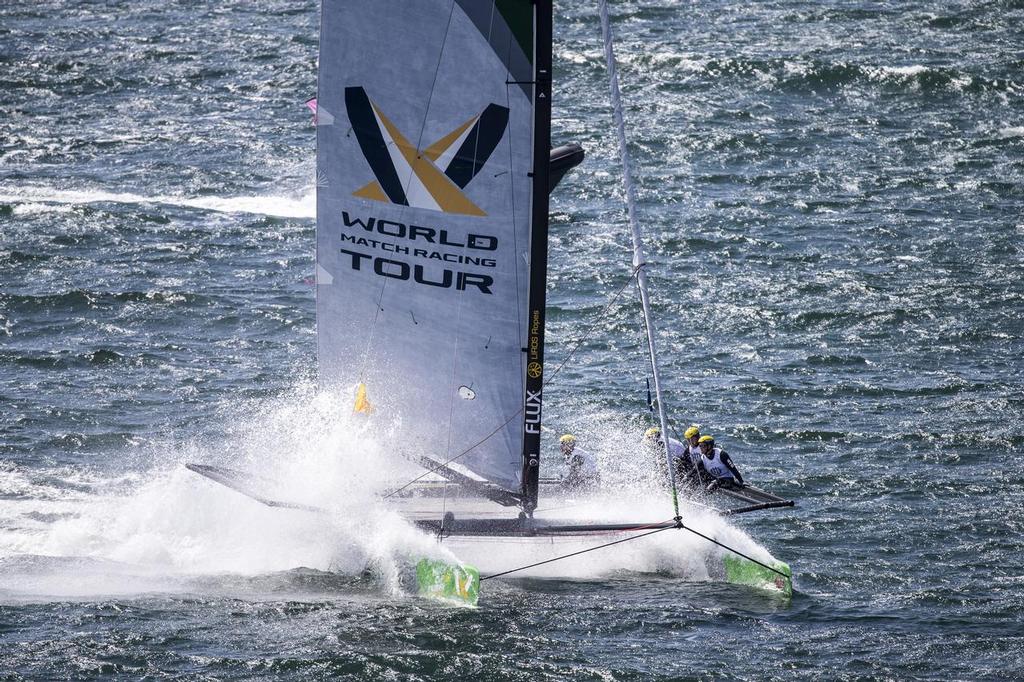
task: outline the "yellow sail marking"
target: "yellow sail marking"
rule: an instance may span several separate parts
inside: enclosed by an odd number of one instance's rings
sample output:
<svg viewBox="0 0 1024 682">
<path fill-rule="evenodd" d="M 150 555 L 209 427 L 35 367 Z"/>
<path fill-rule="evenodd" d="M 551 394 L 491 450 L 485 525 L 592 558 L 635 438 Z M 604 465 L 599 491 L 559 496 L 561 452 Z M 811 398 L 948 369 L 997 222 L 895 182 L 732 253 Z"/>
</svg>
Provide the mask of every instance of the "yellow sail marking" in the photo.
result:
<svg viewBox="0 0 1024 682">
<path fill-rule="evenodd" d="M 373 104 L 375 111 L 408 164 L 441 209 L 446 212 L 451 213 L 482 216 L 487 215 L 481 209 L 471 202 L 451 180 L 427 158 L 419 153 L 401 133 L 398 128 Z"/>
<path fill-rule="evenodd" d="M 373 412 L 373 407 L 367 397 L 366 387 L 364 383 L 360 382 L 357 387 L 356 396 L 353 411 L 356 413 L 368 414 Z"/>
</svg>

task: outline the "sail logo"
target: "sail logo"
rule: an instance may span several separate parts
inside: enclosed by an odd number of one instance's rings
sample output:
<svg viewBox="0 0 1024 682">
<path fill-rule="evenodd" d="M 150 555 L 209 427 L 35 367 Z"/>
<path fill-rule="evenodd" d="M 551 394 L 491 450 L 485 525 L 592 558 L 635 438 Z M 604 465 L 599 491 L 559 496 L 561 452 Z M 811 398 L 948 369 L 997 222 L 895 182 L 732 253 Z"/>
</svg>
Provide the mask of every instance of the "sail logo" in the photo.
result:
<svg viewBox="0 0 1024 682">
<path fill-rule="evenodd" d="M 509 109 L 492 103 L 482 111 L 424 149 L 417 149 L 368 96 L 363 87 L 346 87 L 345 100 L 350 122 L 360 148 L 376 179 L 352 193 L 355 197 L 454 214 L 482 216 L 487 215 L 462 192 L 481 170 L 504 135 L 508 123 Z"/>
<path fill-rule="evenodd" d="M 540 434 L 542 395 L 542 390 L 532 391 L 527 388 L 525 402 L 525 432 L 529 434 Z M 537 455 L 531 454 L 531 460 Z"/>
</svg>

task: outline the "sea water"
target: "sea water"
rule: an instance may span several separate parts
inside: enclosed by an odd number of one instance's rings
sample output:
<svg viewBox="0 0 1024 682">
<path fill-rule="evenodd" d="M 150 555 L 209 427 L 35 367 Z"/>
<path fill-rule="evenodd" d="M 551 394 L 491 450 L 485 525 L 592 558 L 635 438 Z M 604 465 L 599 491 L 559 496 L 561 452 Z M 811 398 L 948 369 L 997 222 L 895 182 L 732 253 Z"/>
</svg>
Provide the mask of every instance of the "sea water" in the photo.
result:
<svg viewBox="0 0 1024 682">
<path fill-rule="evenodd" d="M 571 575 L 485 581 L 479 609 L 452 608 L 415 598 L 404 573 L 411 557 L 458 558 L 380 505 L 377 495 L 402 474 L 373 428 L 351 420 L 315 388 L 314 249 L 315 136 L 303 101 L 315 94 L 319 7 L 314 2 L 137 3 L 9 2 L 0 6 L 0 673 L 13 679 L 121 677 L 482 679 L 835 678 L 1010 679 L 1024 675 L 1022 466 L 1024 291 L 1021 244 L 1024 239 L 1024 8 L 1014 2 L 679 3 L 615 2 L 612 12 L 670 415 L 680 427 L 696 422 L 730 452 L 748 480 L 799 503 L 797 508 L 705 522 L 715 534 L 790 562 L 796 575 L 793 601 L 707 579 L 708 548 L 673 531 L 598 553 Z M 610 303 L 629 278 L 630 257 L 596 7 L 576 0 L 556 7 L 553 141 L 583 143 L 588 159 L 564 179 L 552 200 L 547 364 L 567 362 L 545 393 L 545 420 L 554 433 L 573 432 L 597 455 L 609 483 L 627 489 L 646 475 L 636 443 L 648 423 L 641 319 L 632 291 Z M 323 515 L 264 507 L 183 469 L 191 461 L 244 468 L 275 480 L 285 494 L 325 508 Z M 671 517 L 671 501 L 652 483 L 650 498 L 630 509 Z M 492 558 L 514 564 L 524 555 L 515 548 Z"/>
</svg>

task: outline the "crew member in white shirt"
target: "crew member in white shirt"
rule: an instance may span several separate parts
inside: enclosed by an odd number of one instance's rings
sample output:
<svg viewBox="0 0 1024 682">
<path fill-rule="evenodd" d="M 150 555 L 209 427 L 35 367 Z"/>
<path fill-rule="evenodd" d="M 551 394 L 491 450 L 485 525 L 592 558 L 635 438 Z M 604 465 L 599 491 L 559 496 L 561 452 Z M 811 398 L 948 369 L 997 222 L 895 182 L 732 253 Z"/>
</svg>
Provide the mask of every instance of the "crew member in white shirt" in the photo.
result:
<svg viewBox="0 0 1024 682">
<path fill-rule="evenodd" d="M 702 435 L 697 442 L 701 452 L 701 464 L 705 472 L 714 479 L 708 487 L 708 491 L 719 487 L 742 488 L 744 484 L 741 474 L 727 453 L 721 448 L 715 447 L 715 442 L 713 437 L 709 435 Z"/>
<path fill-rule="evenodd" d="M 700 460 L 701 454 L 698 443 L 701 434 L 698 425 L 692 425 L 683 433 L 690 459 L 695 463 Z"/>
<path fill-rule="evenodd" d="M 695 458 L 690 452 L 688 447 L 676 439 L 668 437 L 668 449 L 676 475 L 676 481 L 692 484 L 699 483 L 697 467 L 699 460 L 699 453 Z M 651 427 L 645 433 L 645 441 L 654 447 L 659 453 L 656 460 L 664 472 L 664 446 L 659 427 Z"/>
<path fill-rule="evenodd" d="M 562 482 L 565 486 L 572 489 L 595 486 L 599 481 L 599 474 L 596 459 L 594 455 L 577 446 L 577 438 L 571 434 L 565 434 L 559 438 L 561 452 L 568 470 Z"/>
</svg>

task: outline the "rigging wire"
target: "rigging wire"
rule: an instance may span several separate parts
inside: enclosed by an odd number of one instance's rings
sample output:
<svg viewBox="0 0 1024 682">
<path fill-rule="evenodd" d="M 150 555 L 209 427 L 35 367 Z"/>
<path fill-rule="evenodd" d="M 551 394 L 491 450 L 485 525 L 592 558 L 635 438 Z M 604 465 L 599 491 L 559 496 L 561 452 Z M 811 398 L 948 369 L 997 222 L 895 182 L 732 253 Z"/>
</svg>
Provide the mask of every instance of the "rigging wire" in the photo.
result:
<svg viewBox="0 0 1024 682">
<path fill-rule="evenodd" d="M 453 19 L 456 0 L 452 0 L 444 34 L 441 43 L 426 105 L 415 145 L 417 156 L 421 153 L 424 135 L 432 101 L 436 89 L 438 75 L 444 54 Z M 375 313 L 361 358 L 358 373 L 359 381 L 362 382 L 365 377 L 366 366 L 370 361 L 370 354 L 380 314 L 383 310 L 384 293 L 390 278 L 383 278 L 377 299 Z M 410 166 L 410 173 L 403 189 L 408 190 L 416 171 Z M 395 237 L 389 244 L 396 245 L 399 238 Z"/>
<path fill-rule="evenodd" d="M 676 528 L 676 526 L 665 526 L 640 535 L 624 538 L 582 550 L 543 561 L 523 566 L 487 576 L 480 576 L 481 582 L 492 578 L 499 577 L 531 568 L 561 560 L 594 551 L 611 546 L 638 539 L 664 531 Z M 651 526 L 640 526 L 637 530 L 649 527 Z"/>
<path fill-rule="evenodd" d="M 547 375 L 544 385 L 547 386 L 550 382 L 559 372 L 575 355 L 584 342 L 588 340 L 596 327 L 607 315 L 620 296 L 633 281 L 637 278 L 642 267 L 646 265 L 644 262 L 635 266 L 631 272 L 630 276 L 602 309 L 591 324 L 586 328 L 581 336 L 572 347 L 567 355 L 555 369 Z"/>
<path fill-rule="evenodd" d="M 631 530 L 642 530 L 674 522 L 673 525 L 665 525 L 645 533 L 624 538 L 538 562 L 522 566 L 486 576 L 480 576 L 480 581 L 491 579 L 584 554 L 611 546 L 635 540 L 668 530 L 685 530 L 745 559 L 786 579 L 791 579 L 789 575 L 778 569 L 754 558 L 719 541 L 683 524 L 679 516 L 671 520 L 637 527 Z"/>
<path fill-rule="evenodd" d="M 565 365 L 571 360 L 579 349 L 588 339 L 599 323 L 606 317 L 621 295 L 629 285 L 637 276 L 644 264 L 639 264 L 634 268 L 629 277 L 603 308 L 572 347 L 567 355 L 557 367 L 545 377 L 544 386 L 548 385 Z M 484 437 L 461 452 L 440 463 L 437 467 L 430 468 L 401 486 L 383 495 L 382 499 L 390 498 L 400 492 L 429 475 L 440 471 L 449 464 L 461 458 L 491 438 L 523 413 L 522 407 L 505 421 Z"/>
<path fill-rule="evenodd" d="M 791 576 L 776 568 L 747 555 L 731 547 L 680 523 L 679 527 L 692 533 L 698 536 L 751 562 L 771 571 L 784 578 L 790 579 Z"/>
</svg>

